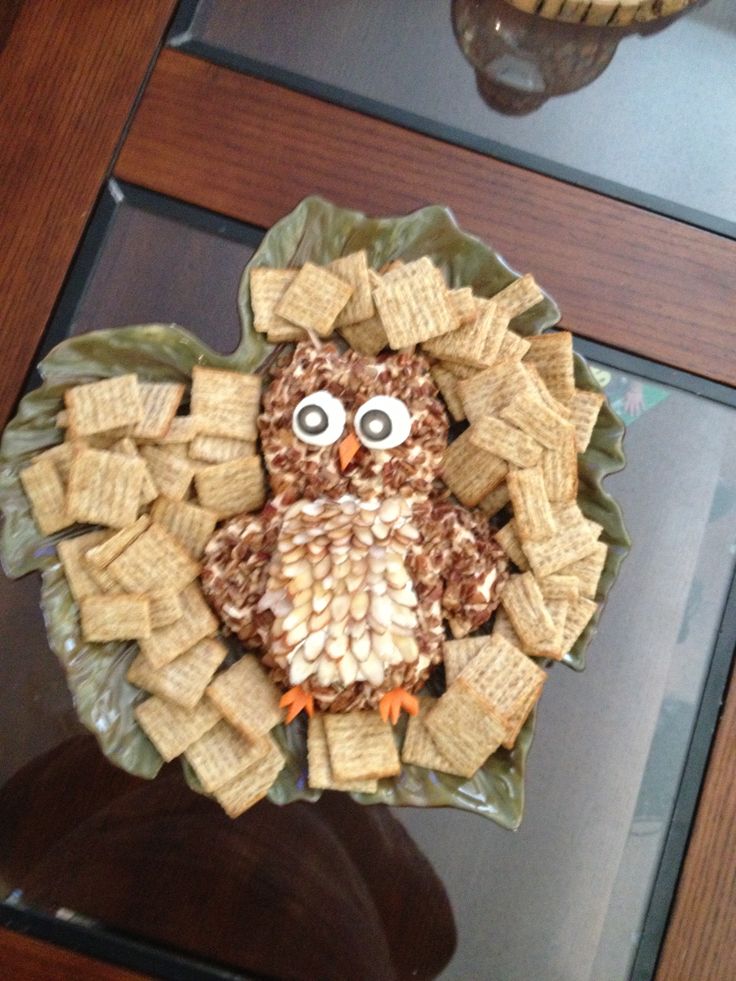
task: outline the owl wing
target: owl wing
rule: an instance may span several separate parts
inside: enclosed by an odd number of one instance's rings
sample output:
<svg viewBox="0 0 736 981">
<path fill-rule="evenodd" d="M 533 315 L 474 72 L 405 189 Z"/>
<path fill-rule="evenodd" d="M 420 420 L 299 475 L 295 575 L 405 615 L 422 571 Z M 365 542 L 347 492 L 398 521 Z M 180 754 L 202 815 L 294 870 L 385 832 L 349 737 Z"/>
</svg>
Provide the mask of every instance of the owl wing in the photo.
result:
<svg viewBox="0 0 736 981">
<path fill-rule="evenodd" d="M 268 646 L 273 614 L 268 610 L 259 609 L 259 603 L 267 587 L 269 562 L 275 546 L 281 519 L 278 511 L 267 504 L 259 515 L 248 514 L 237 517 L 217 531 L 208 544 L 201 574 L 202 585 L 205 594 L 227 628 L 252 649 L 265 650 Z"/>
<path fill-rule="evenodd" d="M 464 637 L 487 621 L 498 605 L 502 588 L 508 578 L 507 561 L 503 550 L 493 537 L 493 530 L 482 512 L 468 509 L 445 499 L 432 501 L 425 523 L 423 548 L 432 567 L 440 573 L 444 586 L 441 602 L 443 613 L 455 637 Z"/>
</svg>

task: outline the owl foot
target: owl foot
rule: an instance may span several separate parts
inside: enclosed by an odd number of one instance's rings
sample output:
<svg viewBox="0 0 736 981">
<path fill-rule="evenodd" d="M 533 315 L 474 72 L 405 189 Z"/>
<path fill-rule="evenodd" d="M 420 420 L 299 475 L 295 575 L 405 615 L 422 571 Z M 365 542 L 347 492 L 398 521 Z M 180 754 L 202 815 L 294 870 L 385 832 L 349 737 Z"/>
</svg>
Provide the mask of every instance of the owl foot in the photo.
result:
<svg viewBox="0 0 736 981">
<path fill-rule="evenodd" d="M 408 714 L 414 716 L 418 715 L 419 709 L 418 699 L 401 687 L 397 687 L 383 696 L 380 701 L 379 706 L 379 711 L 382 719 L 385 723 L 390 718 L 392 723 L 397 724 L 402 708 L 406 710 Z"/>
<path fill-rule="evenodd" d="M 293 721 L 302 710 L 306 710 L 308 716 L 311 718 L 314 713 L 314 700 L 312 694 L 305 692 L 301 686 L 298 685 L 293 687 L 281 697 L 279 704 L 281 708 L 289 707 L 286 719 L 287 724 Z"/>
</svg>

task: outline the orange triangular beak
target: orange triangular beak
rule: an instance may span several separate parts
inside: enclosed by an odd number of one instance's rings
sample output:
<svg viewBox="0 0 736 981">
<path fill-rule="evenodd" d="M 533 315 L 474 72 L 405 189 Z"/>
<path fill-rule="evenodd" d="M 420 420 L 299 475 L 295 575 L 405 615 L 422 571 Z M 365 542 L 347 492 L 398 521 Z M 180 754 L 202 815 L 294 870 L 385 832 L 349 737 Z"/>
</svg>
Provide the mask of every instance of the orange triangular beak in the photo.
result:
<svg viewBox="0 0 736 981">
<path fill-rule="evenodd" d="M 359 449 L 360 449 L 361 443 L 352 431 L 339 443 L 338 451 L 340 468 L 343 472 L 352 460 Z"/>
</svg>

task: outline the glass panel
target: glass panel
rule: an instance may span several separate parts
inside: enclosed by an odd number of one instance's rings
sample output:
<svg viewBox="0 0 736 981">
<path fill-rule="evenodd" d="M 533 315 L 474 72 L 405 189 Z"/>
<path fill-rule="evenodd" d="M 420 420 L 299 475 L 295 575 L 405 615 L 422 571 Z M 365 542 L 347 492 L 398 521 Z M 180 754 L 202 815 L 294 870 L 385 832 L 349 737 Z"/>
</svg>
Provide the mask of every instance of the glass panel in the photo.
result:
<svg viewBox="0 0 736 981">
<path fill-rule="evenodd" d="M 627 418 L 627 468 L 607 482 L 624 509 L 634 546 L 614 587 L 582 675 L 557 665 L 550 674 L 528 768 L 526 817 L 515 835 L 473 815 L 447 810 L 363 808 L 344 795 L 326 794 L 317 804 L 259 805 L 235 822 L 186 787 L 176 761 L 149 783 L 110 766 L 77 722 L 59 669 L 47 646 L 35 576 L 14 583 L 0 578 L 0 897 L 67 918 L 91 918 L 109 927 L 236 968 L 279 978 L 500 978 L 506 981 L 590 981 L 625 977 L 633 957 L 671 814 L 734 565 L 736 550 L 736 411 L 715 402 L 601 365 L 595 367 L 613 403 Z M 217 219 L 196 229 L 179 217 L 124 202 L 115 210 L 67 331 L 151 319 L 184 321 L 223 350 L 236 343 L 235 292 L 251 246 L 217 234 Z"/>
<path fill-rule="evenodd" d="M 184 48 L 190 41 L 237 56 L 242 67 L 311 88 L 364 108 L 368 99 L 372 111 L 520 163 L 597 188 L 609 181 L 621 186 L 613 191 L 635 201 L 651 195 L 661 200 L 656 206 L 676 215 L 698 212 L 697 220 L 724 229 L 736 220 L 736 194 L 731 177 L 736 167 L 736 139 L 729 125 L 736 74 L 733 52 L 736 8 L 730 0 L 711 0 L 675 19 L 669 18 L 637 31 L 563 24 L 520 13 L 503 0 L 456 0 L 452 5 L 418 0 L 302 0 L 272 0 L 267 5 L 253 0 L 200 0 L 191 32 L 180 38 Z"/>
</svg>

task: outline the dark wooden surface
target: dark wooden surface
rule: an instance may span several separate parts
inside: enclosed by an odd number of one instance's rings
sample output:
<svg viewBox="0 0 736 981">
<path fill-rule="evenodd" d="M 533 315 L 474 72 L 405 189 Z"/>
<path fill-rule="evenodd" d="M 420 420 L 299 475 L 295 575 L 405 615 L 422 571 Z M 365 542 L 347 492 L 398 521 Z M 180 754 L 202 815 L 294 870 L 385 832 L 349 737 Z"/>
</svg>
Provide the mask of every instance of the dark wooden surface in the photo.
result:
<svg viewBox="0 0 736 981">
<path fill-rule="evenodd" d="M 485 238 L 516 267 L 531 270 L 564 310 L 565 324 L 576 333 L 727 383 L 736 384 L 736 333 L 732 313 L 736 243 L 562 183 L 319 100 L 166 49 L 158 61 L 116 166 L 118 176 L 267 228 L 307 194 L 320 193 L 339 203 L 379 215 L 402 214 L 428 203 L 449 204 L 463 227 Z"/>
<path fill-rule="evenodd" d="M 736 811 L 736 767 L 733 762 L 736 745 L 736 687 L 732 681 L 730 694 L 724 710 L 710 762 L 705 786 L 681 879 L 674 908 L 659 967 L 658 981 L 675 981 L 698 978 L 707 981 L 731 981 L 736 973 Z"/>
<path fill-rule="evenodd" d="M 734 243 L 372 119 L 167 51 L 162 55 L 117 167 L 120 177 L 265 227 L 310 192 L 378 214 L 399 213 L 437 200 L 452 206 L 462 224 L 492 242 L 513 264 L 531 269 L 560 302 L 568 325 L 576 332 L 730 384 L 736 383 L 736 355 L 729 294 L 736 250 Z M 0 91 L 7 94 L 0 123 L 0 283 L 4 300 L 3 339 L 6 366 L 0 386 L 0 411 L 7 417 L 12 407 L 156 44 L 173 4 L 170 0 L 110 5 L 99 0 L 61 4 L 40 1 L 20 5 L 0 63 Z M 736 741 L 736 690 L 732 687 L 716 743 L 658 977 L 660 981 L 731 979 L 736 913 L 734 874 L 736 795 L 732 764 Z M 36 961 L 36 942 L 11 934 L 16 978 Z M 28 977 L 60 977 L 66 953 L 48 947 L 54 956 L 44 970 Z M 3 935 L 0 958 L 11 957 Z M 93 977 L 108 977 L 97 965 Z"/>
<path fill-rule="evenodd" d="M 0 928 L 0 975 L 10 981 L 143 981 L 145 976 L 122 968 L 100 962 L 65 949 L 24 935 Z"/>
<path fill-rule="evenodd" d="M 14 23 L 3 17 L 5 44 L 0 61 L 0 216 L 0 295 L 2 299 L 3 372 L 0 376 L 1 425 L 6 420 L 32 359 L 127 120 L 175 4 L 175 0 L 130 0 L 122 4 L 95 0 L 59 3 L 55 0 L 36 0 L 17 5 Z"/>
</svg>

